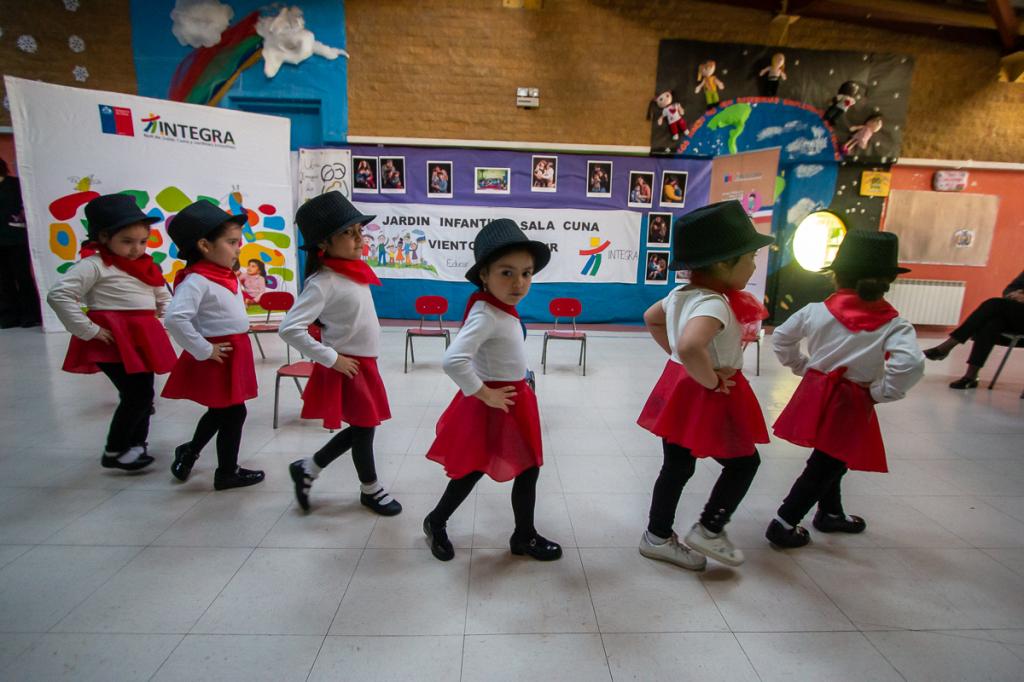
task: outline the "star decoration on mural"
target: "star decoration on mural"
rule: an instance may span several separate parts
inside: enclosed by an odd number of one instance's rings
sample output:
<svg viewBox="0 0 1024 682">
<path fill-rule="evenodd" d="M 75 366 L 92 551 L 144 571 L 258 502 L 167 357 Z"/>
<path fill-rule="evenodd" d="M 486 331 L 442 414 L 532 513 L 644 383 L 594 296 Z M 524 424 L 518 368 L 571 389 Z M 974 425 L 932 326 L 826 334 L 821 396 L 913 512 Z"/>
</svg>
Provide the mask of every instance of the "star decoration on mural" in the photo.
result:
<svg viewBox="0 0 1024 682">
<path fill-rule="evenodd" d="M 80 6 L 79 0 L 63 0 L 64 7 L 67 11 L 74 12 L 78 10 Z"/>
<path fill-rule="evenodd" d="M 78 65 L 76 65 L 72 71 L 74 77 L 76 81 L 80 82 L 84 82 L 89 78 L 89 73 L 86 67 Z"/>
<path fill-rule="evenodd" d="M 86 48 L 85 41 L 80 37 L 76 35 L 73 35 L 68 38 L 68 45 L 70 50 L 76 53 L 84 52 Z"/>
<path fill-rule="evenodd" d="M 17 47 L 24 52 L 31 54 L 36 53 L 39 46 L 33 36 L 29 35 L 22 35 L 16 40 Z"/>
</svg>

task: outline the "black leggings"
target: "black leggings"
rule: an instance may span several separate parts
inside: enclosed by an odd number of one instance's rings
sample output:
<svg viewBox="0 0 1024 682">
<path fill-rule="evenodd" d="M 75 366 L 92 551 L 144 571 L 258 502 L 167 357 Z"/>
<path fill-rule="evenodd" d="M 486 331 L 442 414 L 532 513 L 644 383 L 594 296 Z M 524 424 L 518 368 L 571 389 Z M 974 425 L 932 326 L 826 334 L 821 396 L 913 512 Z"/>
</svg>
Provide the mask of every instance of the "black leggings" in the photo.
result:
<svg viewBox="0 0 1024 682">
<path fill-rule="evenodd" d="M 218 470 L 226 474 L 236 472 L 242 429 L 248 412 L 244 403 L 223 408 L 208 408 L 207 412 L 200 418 L 190 445 L 193 453 L 197 456 L 216 434 L 217 438 L 216 444 L 218 463 Z"/>
<path fill-rule="evenodd" d="M 369 427 L 349 426 L 336 435 L 317 452 L 313 455 L 313 460 L 318 467 L 325 468 L 336 459 L 350 449 L 352 450 L 352 457 L 360 482 L 366 484 L 375 482 L 377 478 L 373 449 L 373 441 L 375 433 L 375 427 Z"/>
<path fill-rule="evenodd" d="M 99 363 L 98 367 L 110 380 L 118 390 L 120 402 L 112 417 L 106 443 L 106 451 L 113 453 L 122 453 L 134 446 L 140 446 L 145 444 L 149 432 L 150 418 L 154 409 L 154 374 L 150 372 L 128 374 L 122 363 Z"/>
<path fill-rule="evenodd" d="M 791 525 L 797 525 L 817 502 L 820 511 L 827 514 L 844 515 L 841 497 L 841 480 L 848 469 L 845 463 L 815 448 L 809 458 L 805 469 L 795 482 L 778 511 L 778 516 Z"/>
<path fill-rule="evenodd" d="M 1002 333 L 1024 334 L 1024 303 L 1004 298 L 993 298 L 985 301 L 969 315 L 961 325 L 949 335 L 961 343 L 966 343 L 970 338 L 974 340 L 968 359 L 968 364 L 977 367 L 983 367 L 992 349 L 1002 338 Z"/>
<path fill-rule="evenodd" d="M 515 530 L 512 537 L 526 539 L 532 538 L 536 533 L 534 525 L 534 516 L 536 496 L 536 486 L 539 475 L 539 467 L 532 467 L 519 474 L 514 480 L 511 499 L 515 521 Z M 443 527 L 454 512 L 468 496 L 476 484 L 485 475 L 481 472 L 473 472 L 459 479 L 452 479 L 435 508 L 428 516 L 430 524 L 435 528 Z"/>
<path fill-rule="evenodd" d="M 655 536 L 666 539 L 671 537 L 676 510 L 683 488 L 695 471 L 696 459 L 687 448 L 670 443 L 663 439 L 664 462 L 654 487 L 649 518 L 648 531 Z M 706 504 L 700 519 L 701 524 L 708 530 L 714 533 L 721 532 L 749 489 L 760 463 L 759 455 L 756 450 L 749 456 L 730 458 L 714 458 L 723 468 Z"/>
</svg>

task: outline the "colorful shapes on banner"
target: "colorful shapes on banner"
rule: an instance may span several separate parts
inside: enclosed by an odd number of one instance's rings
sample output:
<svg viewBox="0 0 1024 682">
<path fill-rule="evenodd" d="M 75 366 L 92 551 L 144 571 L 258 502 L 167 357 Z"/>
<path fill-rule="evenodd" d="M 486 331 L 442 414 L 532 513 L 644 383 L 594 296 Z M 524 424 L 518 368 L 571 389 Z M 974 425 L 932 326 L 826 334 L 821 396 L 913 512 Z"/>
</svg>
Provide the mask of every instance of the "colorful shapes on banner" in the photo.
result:
<svg viewBox="0 0 1024 682">
<path fill-rule="evenodd" d="M 175 259 L 179 258 L 179 255 L 177 245 L 172 242 L 171 242 L 168 250 L 170 258 Z"/>
<path fill-rule="evenodd" d="M 69 261 L 63 263 L 56 268 L 56 270 L 59 274 L 63 274 L 67 272 L 75 263 L 73 261 Z"/>
<path fill-rule="evenodd" d="M 242 196 L 237 192 L 232 192 L 228 194 L 228 200 L 230 208 L 230 213 L 237 215 L 243 211 Z"/>
<path fill-rule="evenodd" d="M 268 241 L 280 248 L 287 248 L 291 243 L 291 238 L 286 234 L 261 231 L 253 233 L 255 240 L 264 241 Z"/>
<path fill-rule="evenodd" d="M 279 231 L 284 230 L 285 226 L 284 217 L 271 215 L 264 218 L 263 221 L 263 226 L 268 229 L 278 230 Z"/>
<path fill-rule="evenodd" d="M 782 194 L 785 189 L 786 185 L 786 181 L 784 177 L 780 175 L 776 177 L 774 192 L 774 200 L 777 202 L 779 198 Z"/>
<path fill-rule="evenodd" d="M 255 241 L 256 239 L 255 234 L 247 222 L 246 224 L 242 225 L 242 234 L 245 241 Z"/>
<path fill-rule="evenodd" d="M 258 207 L 259 211 L 265 215 L 275 215 L 277 210 L 275 206 L 268 204 L 262 204 Z M 273 229 L 278 229 L 277 227 Z"/>
<path fill-rule="evenodd" d="M 81 206 L 95 198 L 101 195 L 97 192 L 93 191 L 82 191 L 63 196 L 55 200 L 49 205 L 49 209 L 52 216 L 58 220 L 63 221 L 69 220 L 75 216 Z"/>
<path fill-rule="evenodd" d="M 285 268 L 273 268 L 267 271 L 274 275 L 280 276 L 284 281 L 289 282 L 293 281 L 294 277 L 294 273 L 292 270 Z"/>
<path fill-rule="evenodd" d="M 69 224 L 62 222 L 50 224 L 50 235 L 49 244 L 51 252 L 65 260 L 74 260 L 77 250 L 78 243 L 77 238 Z"/>
<path fill-rule="evenodd" d="M 184 262 L 180 261 L 174 261 L 171 266 L 170 272 L 166 273 L 164 277 L 167 282 L 173 285 L 176 273 L 180 270 L 182 270 L 185 266 Z"/>
<path fill-rule="evenodd" d="M 140 210 L 144 210 L 150 201 L 149 193 L 143 190 L 122 190 L 121 193 L 132 197 L 135 201 Z"/>
<path fill-rule="evenodd" d="M 171 212 L 178 212 L 193 202 L 182 190 L 174 186 L 168 186 L 159 192 L 155 198 L 158 205 L 166 211 Z"/>
<path fill-rule="evenodd" d="M 204 195 L 198 195 L 196 199 L 197 201 L 201 200 L 206 201 L 216 206 L 220 206 L 220 200 L 215 198 Z"/>
<path fill-rule="evenodd" d="M 160 221 L 163 221 L 165 218 L 165 214 L 159 209 L 154 207 L 148 211 L 146 215 L 149 217 L 156 218 Z"/>
<path fill-rule="evenodd" d="M 167 254 L 163 252 L 155 252 L 151 254 L 151 255 L 155 263 L 158 264 L 162 263 L 167 258 Z"/>
<path fill-rule="evenodd" d="M 283 266 L 285 262 L 283 254 L 275 249 L 270 249 L 258 243 L 247 243 L 242 248 L 240 252 L 239 259 L 240 263 L 246 263 L 252 259 L 258 259 L 267 265 L 278 266 Z"/>
<path fill-rule="evenodd" d="M 164 240 L 162 234 L 157 230 L 151 230 L 149 236 L 147 243 L 147 248 L 153 249 L 154 248 L 158 248 L 163 245 Z"/>
<path fill-rule="evenodd" d="M 260 219 L 258 214 L 254 210 L 248 209 L 244 209 L 247 219 L 249 226 L 253 226 L 257 225 Z"/>
</svg>

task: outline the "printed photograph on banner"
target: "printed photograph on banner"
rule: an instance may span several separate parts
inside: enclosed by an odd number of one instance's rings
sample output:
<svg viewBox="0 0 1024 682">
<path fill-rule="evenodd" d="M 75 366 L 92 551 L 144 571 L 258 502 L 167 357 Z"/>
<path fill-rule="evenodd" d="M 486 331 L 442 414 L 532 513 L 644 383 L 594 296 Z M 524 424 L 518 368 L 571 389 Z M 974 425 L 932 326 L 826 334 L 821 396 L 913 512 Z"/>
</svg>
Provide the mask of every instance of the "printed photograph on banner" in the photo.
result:
<svg viewBox="0 0 1024 682">
<path fill-rule="evenodd" d="M 388 157 L 382 156 L 380 159 L 380 193 L 404 194 L 406 190 L 405 158 L 397 156 L 393 157 Z"/>
<path fill-rule="evenodd" d="M 484 167 L 475 167 L 474 177 L 475 181 L 474 192 L 477 194 L 510 194 L 510 168 Z"/>
<path fill-rule="evenodd" d="M 670 233 L 672 221 L 672 213 L 649 213 L 647 224 L 647 237 L 646 242 L 648 246 L 662 247 L 665 248 L 670 244 Z"/>
<path fill-rule="evenodd" d="M 669 279 L 668 263 L 669 255 L 669 251 L 647 251 L 645 275 L 645 283 L 650 284 L 666 284 Z"/>
<path fill-rule="evenodd" d="M 378 189 L 378 161 L 377 157 L 363 157 L 353 156 L 354 175 L 353 182 L 353 193 L 377 193 Z"/>
<path fill-rule="evenodd" d="M 683 207 L 685 202 L 685 195 L 687 183 L 687 172 L 683 171 L 666 171 L 662 172 L 662 181 L 660 199 L 660 207 Z"/>
<path fill-rule="evenodd" d="M 557 157 L 553 156 L 533 156 L 532 161 L 531 184 L 531 191 L 536 192 L 557 192 Z"/>
<path fill-rule="evenodd" d="M 648 208 L 652 207 L 653 197 L 652 190 L 654 183 L 655 174 L 652 172 L 630 171 L 628 207 L 644 208 Z"/>
<path fill-rule="evenodd" d="M 684 286 L 690 284 L 691 280 L 691 275 L 689 270 L 678 270 L 673 272 L 674 284 Z"/>
<path fill-rule="evenodd" d="M 427 161 L 427 193 L 428 198 L 453 198 L 453 163 L 449 161 Z"/>
<path fill-rule="evenodd" d="M 612 190 L 612 172 L 613 166 L 612 162 L 594 161 L 588 161 L 587 180 L 587 198 L 610 198 Z"/>
</svg>

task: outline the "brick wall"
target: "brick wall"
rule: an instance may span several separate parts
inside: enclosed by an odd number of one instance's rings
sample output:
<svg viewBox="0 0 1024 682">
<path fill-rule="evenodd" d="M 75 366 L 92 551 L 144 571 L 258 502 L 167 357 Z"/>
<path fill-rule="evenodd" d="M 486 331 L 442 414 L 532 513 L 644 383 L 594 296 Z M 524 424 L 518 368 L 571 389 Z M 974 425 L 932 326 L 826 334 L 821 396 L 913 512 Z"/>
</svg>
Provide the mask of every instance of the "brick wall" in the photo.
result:
<svg viewBox="0 0 1024 682">
<path fill-rule="evenodd" d="M 546 0 L 541 11 L 502 9 L 500 0 L 445 2 L 438 0 L 346 0 L 348 48 L 352 55 L 349 71 L 350 135 L 493 139 L 603 144 L 647 145 L 650 138 L 645 106 L 654 89 L 659 40 L 666 38 L 759 43 L 767 42 L 768 13 L 692 1 L 642 2 L 635 0 Z M 1024 162 L 1024 85 L 996 82 L 998 50 L 812 19 L 801 19 L 791 27 L 787 44 L 793 47 L 909 53 L 916 59 L 902 156 Z M 537 110 L 520 110 L 513 105 L 516 86 L 539 87 L 542 106 Z M 952 108 L 943 103 L 968 100 L 972 106 Z"/>
</svg>

